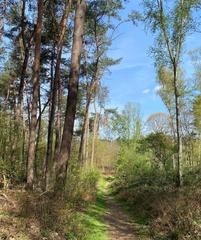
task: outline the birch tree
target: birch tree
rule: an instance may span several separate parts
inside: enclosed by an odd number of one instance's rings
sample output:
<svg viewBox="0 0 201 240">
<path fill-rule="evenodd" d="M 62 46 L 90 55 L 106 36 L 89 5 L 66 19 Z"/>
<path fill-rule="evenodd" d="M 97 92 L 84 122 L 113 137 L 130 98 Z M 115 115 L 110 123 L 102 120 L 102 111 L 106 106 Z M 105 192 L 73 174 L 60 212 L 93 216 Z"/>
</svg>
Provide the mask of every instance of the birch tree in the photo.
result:
<svg viewBox="0 0 201 240">
<path fill-rule="evenodd" d="M 168 2 L 163 0 L 143 0 L 143 7 L 144 11 L 142 15 L 137 14 L 134 11 L 131 19 L 136 20 L 136 16 L 137 17 L 144 21 L 146 25 L 156 36 L 157 48 L 152 48 L 152 52 L 155 58 L 155 65 L 158 70 L 168 67 L 172 74 L 172 80 L 174 100 L 174 105 L 175 119 L 176 131 L 177 153 L 177 163 L 176 184 L 179 188 L 183 183 L 182 160 L 182 141 L 181 132 L 180 113 L 180 109 L 179 105 L 180 101 L 180 95 L 178 83 L 178 74 L 182 60 L 182 52 L 186 37 L 190 34 L 193 29 L 193 11 L 199 1 L 185 0 L 178 0 L 173 3 Z"/>
</svg>

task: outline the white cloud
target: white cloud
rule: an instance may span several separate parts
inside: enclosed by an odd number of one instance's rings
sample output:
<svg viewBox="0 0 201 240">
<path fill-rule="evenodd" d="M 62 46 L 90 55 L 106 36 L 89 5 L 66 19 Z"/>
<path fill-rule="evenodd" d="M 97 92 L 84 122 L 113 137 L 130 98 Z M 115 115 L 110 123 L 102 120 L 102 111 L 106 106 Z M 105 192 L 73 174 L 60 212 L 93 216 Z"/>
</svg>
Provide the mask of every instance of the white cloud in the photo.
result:
<svg viewBox="0 0 201 240">
<path fill-rule="evenodd" d="M 144 89 L 142 93 L 144 94 L 148 94 L 150 91 L 150 89 Z"/>
<path fill-rule="evenodd" d="M 156 93 L 162 88 L 160 87 L 162 86 L 158 85 L 154 87 L 154 92 Z"/>
</svg>

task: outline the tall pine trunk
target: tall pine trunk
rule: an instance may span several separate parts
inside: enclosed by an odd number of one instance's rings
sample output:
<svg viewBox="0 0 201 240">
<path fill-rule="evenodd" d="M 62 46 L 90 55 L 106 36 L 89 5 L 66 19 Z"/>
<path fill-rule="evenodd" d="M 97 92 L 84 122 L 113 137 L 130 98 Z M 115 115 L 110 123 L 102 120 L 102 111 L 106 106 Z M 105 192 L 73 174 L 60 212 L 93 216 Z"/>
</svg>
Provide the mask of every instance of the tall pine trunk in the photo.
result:
<svg viewBox="0 0 201 240">
<path fill-rule="evenodd" d="M 49 113 L 48 131 L 47 148 L 45 163 L 45 189 L 48 190 L 49 190 L 50 186 L 50 182 L 52 165 L 53 146 L 53 142 L 54 124 L 54 119 L 56 106 L 56 102 L 57 88 L 54 76 L 54 71 L 55 53 L 55 44 L 54 42 L 52 47 L 51 66 L 51 75 L 50 94 Z"/>
<path fill-rule="evenodd" d="M 20 79 L 20 83 L 18 97 L 18 103 L 16 113 L 16 119 L 19 120 L 21 118 L 22 114 L 23 97 L 23 93 L 25 82 L 26 71 L 28 63 L 29 55 L 29 48 L 26 48 L 25 51 L 24 60 L 22 66 Z"/>
<path fill-rule="evenodd" d="M 64 39 L 66 30 L 66 27 L 70 10 L 71 10 L 72 0 L 68 0 L 70 1 L 66 1 L 66 5 L 65 8 L 60 24 L 60 34 L 58 43 L 57 48 L 57 57 L 55 71 L 55 81 L 57 85 L 57 92 L 58 90 L 57 97 L 58 104 L 57 109 L 57 122 L 56 131 L 55 150 L 55 154 L 54 158 L 57 159 L 59 153 L 61 141 L 61 137 L 62 119 L 62 84 L 60 74 L 60 69 L 62 52 L 64 43 Z"/>
<path fill-rule="evenodd" d="M 31 119 L 30 125 L 29 142 L 28 150 L 27 169 L 27 188 L 29 189 L 33 189 L 34 179 L 34 166 L 35 156 L 36 146 L 37 116 L 37 110 L 39 95 L 40 79 L 39 81 L 40 63 L 41 43 L 42 22 L 43 12 L 43 0 L 38 0 L 38 9 L 37 22 L 34 39 L 35 43 L 34 55 L 33 70 L 32 80 L 33 88 L 33 96 L 32 100 Z"/>
<path fill-rule="evenodd" d="M 84 27 L 85 19 L 86 8 L 86 4 L 85 0 L 79 0 L 77 2 L 75 18 L 74 25 L 73 42 L 71 60 L 71 69 L 68 88 L 68 93 L 66 109 L 64 124 L 64 127 L 60 151 L 57 164 L 58 164 L 56 180 L 56 184 L 57 190 L 62 190 L 65 185 L 68 163 L 70 156 L 71 146 L 73 134 L 74 125 L 76 110 L 77 102 L 78 90 L 80 71 L 80 59 L 82 50 L 83 42 Z"/>
<path fill-rule="evenodd" d="M 52 171 L 53 171 L 53 141 L 54 129 L 54 125 L 56 106 L 57 91 L 59 87 L 59 90 L 58 109 L 60 109 L 60 99 L 61 95 L 60 78 L 60 69 L 62 52 L 64 40 L 64 38 L 66 30 L 66 26 L 70 9 L 71 7 L 71 1 L 68 2 L 66 1 L 65 7 L 62 18 L 60 24 L 60 33 L 57 46 L 57 55 L 55 71 L 54 76 L 52 79 L 51 90 L 51 103 L 48 130 L 48 138 L 47 151 L 46 158 L 45 171 L 45 175 L 46 181 L 45 179 L 46 190 L 50 190 L 51 186 L 50 180 Z M 56 144 L 57 148 L 59 148 L 60 144 L 60 132 L 59 134 L 60 129 L 58 130 L 57 128 L 56 140 Z M 54 150 L 58 151 L 58 149 Z"/>
<path fill-rule="evenodd" d="M 25 84 L 25 80 L 26 74 L 29 58 L 29 53 L 33 39 L 34 31 L 33 31 L 32 35 L 28 41 L 28 43 L 26 43 L 27 39 L 26 41 L 25 33 L 26 29 L 25 30 L 26 25 L 25 21 L 26 19 L 25 15 L 26 9 L 26 0 L 23 0 L 22 3 L 21 23 L 20 25 L 21 29 L 21 31 L 20 35 L 22 40 L 23 62 L 21 67 L 20 82 L 18 94 L 18 99 L 16 113 L 16 119 L 19 121 L 22 116 L 23 95 L 23 93 Z"/>
</svg>

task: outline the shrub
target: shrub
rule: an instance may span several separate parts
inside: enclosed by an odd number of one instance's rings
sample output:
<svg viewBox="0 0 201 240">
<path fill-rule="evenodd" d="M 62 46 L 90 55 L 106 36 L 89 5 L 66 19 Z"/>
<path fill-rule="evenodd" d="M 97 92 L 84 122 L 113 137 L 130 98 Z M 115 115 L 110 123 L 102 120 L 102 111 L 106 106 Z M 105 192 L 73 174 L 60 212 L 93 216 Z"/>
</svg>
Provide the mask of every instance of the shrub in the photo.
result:
<svg viewBox="0 0 201 240">
<path fill-rule="evenodd" d="M 68 172 L 68 174 L 66 188 L 65 193 L 66 191 L 66 198 L 70 200 L 73 204 L 79 204 L 85 201 L 89 201 L 94 199 L 95 198 L 96 190 L 96 185 L 99 178 L 99 171 L 95 169 L 90 169 L 86 167 L 81 167 L 77 165 L 72 165 L 74 166 L 71 166 Z"/>
</svg>

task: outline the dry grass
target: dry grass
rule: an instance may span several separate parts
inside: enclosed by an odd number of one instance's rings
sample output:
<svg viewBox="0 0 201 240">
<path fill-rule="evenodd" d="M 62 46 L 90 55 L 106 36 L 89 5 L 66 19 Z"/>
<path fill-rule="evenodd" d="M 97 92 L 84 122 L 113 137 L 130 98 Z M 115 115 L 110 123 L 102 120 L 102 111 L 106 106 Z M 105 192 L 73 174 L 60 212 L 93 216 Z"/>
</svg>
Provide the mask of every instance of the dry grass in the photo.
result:
<svg viewBox="0 0 201 240">
<path fill-rule="evenodd" d="M 158 211 L 156 219 L 152 223 L 152 228 L 155 238 L 153 239 L 179 239 L 184 240 L 191 239 L 195 240 L 197 239 L 201 239 L 201 195 L 200 191 L 193 191 L 188 189 L 184 189 L 179 192 L 174 193 L 172 197 L 170 196 L 161 199 L 157 202 L 155 208 Z"/>
<path fill-rule="evenodd" d="M 201 190 L 197 189 L 189 188 L 184 188 L 180 190 L 173 188 L 154 188 L 150 187 L 133 188 L 135 189 L 123 190 L 120 194 L 121 198 L 128 203 L 132 210 L 134 216 L 137 221 L 150 225 L 150 232 L 152 239 L 159 240 L 172 240 L 185 240 L 190 239 L 194 240 L 201 239 Z"/>
<path fill-rule="evenodd" d="M 0 204 L 0 239 L 33 240 L 46 239 L 51 240 L 56 239 L 61 240 L 65 239 L 65 224 L 68 220 L 72 213 L 64 202 L 55 200 L 54 197 L 50 198 L 49 196 L 41 195 L 37 193 L 29 193 L 23 190 L 9 190 L 5 191 L 0 191 L 0 195 L 1 199 Z"/>
</svg>

